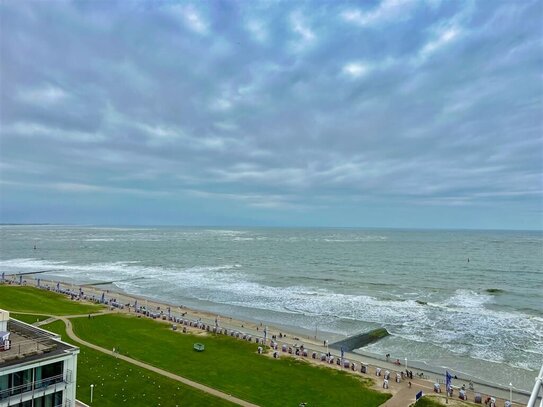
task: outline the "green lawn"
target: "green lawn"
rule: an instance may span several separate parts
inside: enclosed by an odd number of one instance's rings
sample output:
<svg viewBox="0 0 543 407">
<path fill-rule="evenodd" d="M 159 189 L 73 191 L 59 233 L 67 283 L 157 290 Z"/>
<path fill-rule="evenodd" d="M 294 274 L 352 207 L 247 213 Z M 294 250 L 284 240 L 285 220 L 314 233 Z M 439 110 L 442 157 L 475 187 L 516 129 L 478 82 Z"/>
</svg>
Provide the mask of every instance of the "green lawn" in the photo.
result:
<svg viewBox="0 0 543 407">
<path fill-rule="evenodd" d="M 70 300 L 64 296 L 53 292 L 30 287 L 20 286 L 0 285 L 0 308 L 5 309 L 11 312 L 21 312 L 40 313 L 54 315 L 70 315 L 97 312 L 105 308 L 99 305 L 88 304 Z"/>
<path fill-rule="evenodd" d="M 417 402 L 411 405 L 414 407 L 442 407 L 446 405 L 444 397 L 431 396 L 425 395 Z M 461 406 L 466 407 L 476 406 L 478 405 L 468 402 L 464 402 L 454 398 L 449 400 L 449 403 L 457 407 Z"/>
<path fill-rule="evenodd" d="M 49 318 L 48 316 L 40 315 L 26 314 L 10 313 L 10 317 L 27 323 L 32 324 L 36 322 L 45 320 Z"/>
<path fill-rule="evenodd" d="M 168 406 L 234 406 L 229 402 L 212 396 L 147 370 L 78 344 L 69 340 L 65 334 L 65 324 L 61 321 L 56 321 L 50 324 L 43 326 L 43 328 L 62 335 L 63 340 L 80 347 L 81 351 L 78 357 L 77 386 L 77 398 L 86 403 L 90 403 L 90 384 L 94 384 L 93 407 L 105 407 L 128 406 L 133 407 Z"/>
<path fill-rule="evenodd" d="M 317 406 L 360 406 L 369 407 L 381 405 L 390 396 L 368 388 L 361 378 L 330 368 L 312 366 L 285 356 L 275 360 L 256 353 L 257 345 L 222 335 L 197 336 L 173 332 L 168 325 L 149 320 L 132 316 L 111 314 L 97 317 L 92 319 L 80 318 L 72 320 L 76 334 L 86 340 L 109 349 L 114 347 L 124 354 L 218 389 L 263 406 L 296 406 L 301 402 L 308 402 L 308 407 Z M 195 352 L 192 345 L 196 342 L 204 343 L 206 350 L 203 352 Z"/>
<path fill-rule="evenodd" d="M 427 396 L 424 396 L 415 403 L 414 402 L 413 406 L 418 407 L 441 407 L 442 405 L 440 402 L 432 398 L 428 398 Z"/>
</svg>

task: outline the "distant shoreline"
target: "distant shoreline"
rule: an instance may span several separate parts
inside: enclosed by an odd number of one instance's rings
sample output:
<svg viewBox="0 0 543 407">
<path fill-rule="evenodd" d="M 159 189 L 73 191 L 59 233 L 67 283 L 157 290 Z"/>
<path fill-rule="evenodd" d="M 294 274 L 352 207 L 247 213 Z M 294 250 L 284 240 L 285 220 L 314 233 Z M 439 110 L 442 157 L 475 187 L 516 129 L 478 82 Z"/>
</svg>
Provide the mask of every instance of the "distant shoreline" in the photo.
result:
<svg viewBox="0 0 543 407">
<path fill-rule="evenodd" d="M 496 228 L 434 227 L 410 227 L 376 226 L 307 226 L 285 225 L 281 226 L 263 225 L 194 225 L 142 224 L 88 224 L 66 223 L 4 223 L 0 222 L 0 226 L 49 226 L 70 227 L 93 228 L 161 228 L 169 228 L 173 229 L 177 228 L 184 229 L 235 229 L 233 230 L 254 229 L 283 230 L 360 230 L 377 231 L 381 230 L 398 231 L 407 231 L 434 232 L 436 231 L 465 232 L 535 232 L 543 234 L 543 229 L 510 229 Z"/>
<path fill-rule="evenodd" d="M 55 224 L 45 223 L 0 223 L 0 226 L 50 226 Z"/>
</svg>

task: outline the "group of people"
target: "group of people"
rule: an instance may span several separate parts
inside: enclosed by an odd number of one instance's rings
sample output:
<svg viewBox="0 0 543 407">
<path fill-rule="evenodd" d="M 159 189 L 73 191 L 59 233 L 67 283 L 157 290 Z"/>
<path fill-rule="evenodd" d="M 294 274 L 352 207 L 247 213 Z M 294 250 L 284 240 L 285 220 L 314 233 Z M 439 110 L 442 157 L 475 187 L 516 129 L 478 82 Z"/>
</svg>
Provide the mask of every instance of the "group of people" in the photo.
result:
<svg viewBox="0 0 543 407">
<path fill-rule="evenodd" d="M 397 359 L 392 363 L 398 366 L 402 365 L 401 364 L 400 359 Z M 390 362 L 390 355 L 391 357 L 390 353 L 387 353 L 385 356 L 386 361 L 389 362 Z"/>
</svg>

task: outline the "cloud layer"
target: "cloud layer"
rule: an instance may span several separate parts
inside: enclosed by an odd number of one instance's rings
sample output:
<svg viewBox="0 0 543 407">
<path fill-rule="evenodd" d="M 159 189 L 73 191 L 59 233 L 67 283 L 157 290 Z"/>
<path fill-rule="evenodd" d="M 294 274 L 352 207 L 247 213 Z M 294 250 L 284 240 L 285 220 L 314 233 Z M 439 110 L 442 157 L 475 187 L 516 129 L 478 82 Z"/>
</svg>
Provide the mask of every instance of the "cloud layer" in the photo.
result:
<svg viewBox="0 0 543 407">
<path fill-rule="evenodd" d="M 1 145 L 0 190 L 2 194 L 1 222 L 56 222 L 444 227 L 542 228 L 543 83 L 542 10 L 540 1 L 500 2 L 384 0 L 377 2 L 135 2 L 1 2 Z"/>
</svg>

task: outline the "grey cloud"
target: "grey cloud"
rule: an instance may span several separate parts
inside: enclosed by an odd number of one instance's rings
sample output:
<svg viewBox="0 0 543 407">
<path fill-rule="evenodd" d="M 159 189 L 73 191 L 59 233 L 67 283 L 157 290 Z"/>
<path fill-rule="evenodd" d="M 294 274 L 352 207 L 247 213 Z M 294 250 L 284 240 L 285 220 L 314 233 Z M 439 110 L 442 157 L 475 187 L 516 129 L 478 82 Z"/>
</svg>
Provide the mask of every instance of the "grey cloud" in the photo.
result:
<svg viewBox="0 0 543 407">
<path fill-rule="evenodd" d="M 466 2 L 392 2 L 384 0 L 371 5 L 354 2 L 311 2 L 307 3 L 163 2 L 22 2 L 2 4 L 1 74 L 2 181 L 32 185 L 26 162 L 44 171 L 33 175 L 49 185 L 90 185 L 120 196 L 134 189 L 212 199 L 219 209 L 221 199 L 263 209 L 330 208 L 342 201 L 372 200 L 421 205 L 489 205 L 514 198 L 520 209 L 541 210 L 542 80 L 541 8 L 537 1 L 516 3 Z"/>
</svg>

